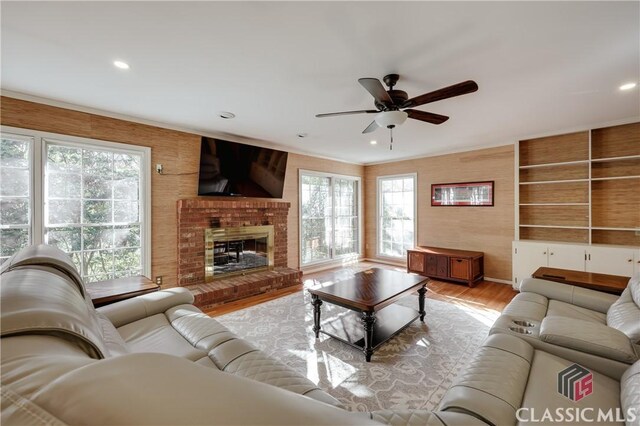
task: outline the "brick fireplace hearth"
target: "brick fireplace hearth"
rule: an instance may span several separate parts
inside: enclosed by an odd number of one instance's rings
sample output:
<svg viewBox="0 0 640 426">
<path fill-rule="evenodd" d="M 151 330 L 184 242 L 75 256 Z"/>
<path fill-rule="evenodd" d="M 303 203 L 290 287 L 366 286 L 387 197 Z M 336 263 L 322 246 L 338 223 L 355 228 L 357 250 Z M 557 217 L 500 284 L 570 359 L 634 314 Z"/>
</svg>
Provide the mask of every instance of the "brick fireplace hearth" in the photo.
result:
<svg viewBox="0 0 640 426">
<path fill-rule="evenodd" d="M 301 271 L 287 267 L 287 219 L 290 203 L 286 202 L 216 199 L 185 199 L 178 201 L 178 285 L 188 287 L 196 296 L 196 305 L 205 308 L 301 283 Z M 229 228 L 261 225 L 274 225 L 274 269 L 205 282 L 205 228 Z"/>
</svg>

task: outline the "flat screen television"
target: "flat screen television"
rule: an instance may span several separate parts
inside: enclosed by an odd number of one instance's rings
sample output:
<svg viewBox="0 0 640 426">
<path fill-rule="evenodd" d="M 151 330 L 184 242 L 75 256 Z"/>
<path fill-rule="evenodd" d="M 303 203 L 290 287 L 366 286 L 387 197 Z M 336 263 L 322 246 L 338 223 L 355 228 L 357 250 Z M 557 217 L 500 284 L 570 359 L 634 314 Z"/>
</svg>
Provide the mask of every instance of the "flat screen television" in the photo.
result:
<svg viewBox="0 0 640 426">
<path fill-rule="evenodd" d="M 282 198 L 288 153 L 281 151 L 206 137 L 203 136 L 201 144 L 198 195 L 205 196 L 231 196 L 273 198 Z"/>
</svg>

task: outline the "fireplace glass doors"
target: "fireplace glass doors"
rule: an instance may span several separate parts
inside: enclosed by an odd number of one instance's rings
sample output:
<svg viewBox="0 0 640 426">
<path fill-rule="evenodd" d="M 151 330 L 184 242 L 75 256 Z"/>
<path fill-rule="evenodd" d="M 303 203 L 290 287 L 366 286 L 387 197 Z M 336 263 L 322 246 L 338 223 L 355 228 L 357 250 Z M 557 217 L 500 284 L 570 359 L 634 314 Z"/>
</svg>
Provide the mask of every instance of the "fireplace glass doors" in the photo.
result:
<svg viewBox="0 0 640 426">
<path fill-rule="evenodd" d="M 274 230 L 272 225 L 265 226 L 248 226 L 232 228 L 210 228 L 205 230 L 205 280 L 210 281 L 225 276 L 248 273 L 273 267 L 274 261 L 273 251 L 274 247 Z"/>
</svg>

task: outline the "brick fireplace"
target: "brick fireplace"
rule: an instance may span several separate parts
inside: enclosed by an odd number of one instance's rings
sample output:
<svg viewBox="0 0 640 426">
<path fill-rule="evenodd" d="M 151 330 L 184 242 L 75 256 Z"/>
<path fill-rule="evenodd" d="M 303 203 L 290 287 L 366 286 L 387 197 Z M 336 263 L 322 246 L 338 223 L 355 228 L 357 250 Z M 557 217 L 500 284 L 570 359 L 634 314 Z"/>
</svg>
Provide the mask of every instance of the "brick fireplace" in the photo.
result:
<svg viewBox="0 0 640 426">
<path fill-rule="evenodd" d="M 196 296 L 196 305 L 206 308 L 250 296 L 271 291 L 301 283 L 301 271 L 287 267 L 287 217 L 290 206 L 288 202 L 216 199 L 185 199 L 178 201 L 178 284 L 189 288 Z M 264 226 L 273 225 L 273 267 L 266 270 L 228 277 L 223 277 L 212 280 L 205 280 L 205 231 L 210 228 L 230 228 Z"/>
</svg>

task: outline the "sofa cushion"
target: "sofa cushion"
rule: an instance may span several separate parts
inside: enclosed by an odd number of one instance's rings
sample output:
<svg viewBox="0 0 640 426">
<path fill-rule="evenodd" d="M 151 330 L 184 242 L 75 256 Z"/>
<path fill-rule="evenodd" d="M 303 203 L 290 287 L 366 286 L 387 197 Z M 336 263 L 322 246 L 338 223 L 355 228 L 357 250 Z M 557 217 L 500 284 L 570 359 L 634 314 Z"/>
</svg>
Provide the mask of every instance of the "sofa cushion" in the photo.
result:
<svg viewBox="0 0 640 426">
<path fill-rule="evenodd" d="M 556 316 L 576 319 L 578 320 L 591 321 L 606 325 L 606 315 L 602 313 L 567 303 L 555 300 L 549 300 L 547 316 Z"/>
<path fill-rule="evenodd" d="M 549 301 L 546 297 L 533 293 L 526 292 L 517 294 L 501 313 L 516 318 L 522 318 L 531 319 L 539 322 L 546 316 Z"/>
<path fill-rule="evenodd" d="M 526 278 L 521 283 L 519 288 L 520 292 L 526 293 L 528 292 L 540 295 L 552 300 L 560 301 L 602 313 L 606 313 L 609 308 L 618 298 L 618 296 L 598 291 L 561 283 L 535 278 Z"/>
<path fill-rule="evenodd" d="M 597 356 L 630 364 L 636 361 L 638 357 L 632 344 L 625 334 L 615 329 L 599 323 L 562 317 L 547 316 L 542 322 L 540 328 L 540 340 L 555 345 L 593 354 Z"/>
<path fill-rule="evenodd" d="M 83 297 L 87 297 L 87 295 L 82 278 L 78 272 L 75 265 L 66 253 L 55 247 L 49 245 L 41 244 L 27 247 L 19 251 L 3 263 L 1 271 L 2 273 L 24 267 L 50 267 L 59 271 L 71 280 Z"/>
<path fill-rule="evenodd" d="M 377 423 L 359 418 L 348 412 L 283 390 L 200 366 L 186 360 L 162 354 L 131 354 L 104 360 L 74 371 L 51 383 L 32 398 L 33 402 L 67 424 L 124 425 L 259 425 L 364 425 Z"/>
<path fill-rule="evenodd" d="M 69 372 L 99 361 L 91 358 L 81 348 L 69 341 L 52 336 L 51 335 L 21 335 L 2 338 L 1 362 L 2 378 L 1 388 L 10 385 L 14 391 L 25 397 L 29 397 L 43 387 Z M 0 423 L 4 424 L 2 417 Z"/>
<path fill-rule="evenodd" d="M 618 300 L 612 304 L 607 313 L 606 321 L 608 325 L 624 333 L 635 343 L 640 343 L 640 275 L 637 275 L 630 280 L 628 286 L 623 292 Z"/>
<path fill-rule="evenodd" d="M 360 414 L 365 418 L 369 418 L 380 423 L 392 426 L 445 426 L 445 424 L 436 416 L 432 412 L 424 410 L 381 410 L 373 412 Z"/>
<path fill-rule="evenodd" d="M 613 379 L 596 372 L 592 371 L 593 379 L 593 393 L 577 401 L 572 401 L 558 392 L 558 373 L 574 364 L 573 362 L 553 355 L 543 351 L 536 350 L 533 357 L 528 383 L 521 405 L 523 409 L 519 413 L 521 420 L 519 424 L 541 424 L 533 421 L 532 417 L 540 419 L 548 408 L 554 416 L 556 408 L 564 408 L 579 409 L 592 408 L 592 412 L 587 411 L 587 415 L 597 415 L 598 408 L 602 408 L 605 412 L 613 408 L 619 407 L 620 389 L 619 383 Z M 599 424 L 619 424 L 619 423 L 604 423 Z M 555 424 L 563 424 L 562 421 Z"/>
<path fill-rule="evenodd" d="M 227 354 L 230 355 L 234 352 L 243 354 L 236 357 L 224 366 L 223 371 L 282 388 L 297 393 L 305 395 L 319 388 L 314 383 L 297 373 L 289 367 L 257 350 L 250 351 L 251 346 L 240 340 L 234 340 L 221 345 L 222 350 L 226 346 L 234 346 L 234 349 L 226 348 L 230 350 Z M 340 405 L 337 401 L 332 398 L 324 402 L 329 402 L 333 405 Z M 221 365 L 214 360 L 219 367 Z"/>
<path fill-rule="evenodd" d="M 237 337 L 234 335 L 225 327 L 217 321 L 203 313 L 196 307 L 192 305 L 180 305 L 170 309 L 165 312 L 166 317 L 170 322 L 172 327 L 186 339 L 193 346 L 202 351 L 208 353 L 216 346 L 224 342 Z"/>
<path fill-rule="evenodd" d="M 2 304 L 2 313 L 1 330 L 2 337 L 17 335 L 37 334 L 54 336 L 71 342 L 81 348 L 92 358 L 104 358 L 108 353 L 102 337 L 102 328 L 98 322 L 93 306 L 88 305 L 85 299 L 76 288 L 67 278 L 45 270 L 30 269 L 16 269 L 2 274 L 2 283 L 0 287 Z"/>
<path fill-rule="evenodd" d="M 391 426 L 444 426 L 448 425 L 471 426 L 487 426 L 486 423 L 474 417 L 462 413 L 450 412 L 433 412 L 421 409 L 407 409 L 405 410 L 383 410 L 366 413 L 354 413 L 354 415 L 369 419 Z"/>
<path fill-rule="evenodd" d="M 640 361 L 636 361 L 623 375 L 620 384 L 620 404 L 624 412 L 629 412 L 630 410 L 634 410 L 637 416 L 637 420 L 636 425 L 640 424 Z"/>
<path fill-rule="evenodd" d="M 103 341 L 109 353 L 108 356 L 120 356 L 131 352 L 130 350 L 112 323 L 103 314 L 96 312 L 97 319 L 102 329 L 102 333 Z"/>
<path fill-rule="evenodd" d="M 194 297 L 190 291 L 186 288 L 178 287 L 163 290 L 139 296 L 98 308 L 97 310 L 102 313 L 113 323 L 115 327 L 119 327 L 153 315 L 163 313 L 174 306 L 194 303 Z"/>
<path fill-rule="evenodd" d="M 0 390 L 0 407 L 2 414 L 2 421 L 4 424 L 23 425 L 36 425 L 59 426 L 66 426 L 64 423 L 43 409 L 15 391 L 9 386 L 3 384 Z"/>
<path fill-rule="evenodd" d="M 494 425 L 514 425 L 516 418 L 516 411 L 520 406 L 527 383 L 533 351 L 533 347 L 521 339 L 505 334 L 496 334 L 489 337 L 471 359 L 465 370 L 457 377 L 452 387 L 447 391 L 440 404 L 439 409 L 445 411 L 452 411 L 468 413 Z"/>
<path fill-rule="evenodd" d="M 130 349 L 132 353 L 149 352 L 169 354 L 194 361 L 198 360 L 207 355 L 206 353 L 194 347 L 187 341 L 173 328 L 164 314 L 157 314 L 120 327 L 118 331 Z"/>
</svg>

